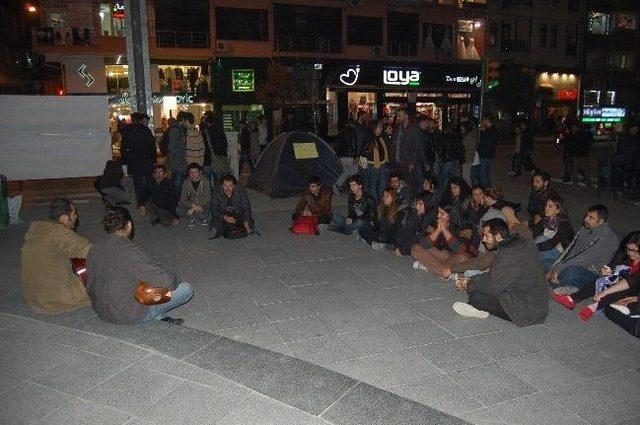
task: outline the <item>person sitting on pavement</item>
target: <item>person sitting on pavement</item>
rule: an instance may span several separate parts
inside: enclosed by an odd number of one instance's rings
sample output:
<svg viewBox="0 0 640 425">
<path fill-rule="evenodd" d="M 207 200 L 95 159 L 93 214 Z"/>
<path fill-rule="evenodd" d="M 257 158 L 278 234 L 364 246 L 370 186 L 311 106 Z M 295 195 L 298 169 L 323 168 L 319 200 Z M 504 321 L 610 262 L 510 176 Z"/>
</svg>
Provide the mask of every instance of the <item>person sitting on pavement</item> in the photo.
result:
<svg viewBox="0 0 640 425">
<path fill-rule="evenodd" d="M 107 160 L 102 176 L 96 178 L 95 186 L 102 196 L 104 202 L 108 205 L 123 205 L 132 203 L 133 187 L 133 180 L 129 177 L 125 177 L 122 166 L 122 162 L 118 160 Z"/>
<path fill-rule="evenodd" d="M 396 237 L 401 220 L 400 216 L 405 213 L 406 208 L 401 208 L 398 203 L 394 188 L 388 187 L 383 191 L 378 210 L 378 215 L 376 223 L 374 240 L 371 247 L 376 250 L 386 248 L 393 251 L 396 247 L 397 243 Z"/>
<path fill-rule="evenodd" d="M 252 233 L 255 225 L 252 215 L 251 205 L 247 194 L 245 190 L 238 186 L 236 178 L 232 175 L 226 175 L 221 177 L 219 186 L 213 192 L 211 204 L 211 219 L 209 229 L 209 239 L 214 239 L 222 236 L 229 239 L 243 238 Z"/>
<path fill-rule="evenodd" d="M 485 189 L 479 185 L 475 185 L 471 190 L 471 198 L 466 210 L 466 217 L 469 222 L 477 226 L 480 224 L 480 220 L 488 210 L 488 206 L 485 206 Z"/>
<path fill-rule="evenodd" d="M 433 220 L 427 210 L 426 203 L 422 197 L 419 197 L 414 200 L 412 207 L 405 209 L 405 213 L 401 215 L 399 222 L 399 227 L 395 237 L 397 246 L 396 251 L 396 255 L 410 255 L 412 246 L 420 242 L 421 239 L 425 237 L 428 227 Z"/>
<path fill-rule="evenodd" d="M 544 217 L 531 226 L 531 232 L 537 247 L 540 252 L 540 257 L 545 274 L 564 249 L 566 249 L 573 239 L 574 235 L 573 229 L 569 221 L 561 199 L 553 197 L 549 197 L 546 202 L 544 210 Z"/>
<path fill-rule="evenodd" d="M 588 208 L 583 221 L 584 225 L 577 233 L 569 245 L 556 260 L 547 273 L 547 279 L 553 286 L 575 287 L 579 289 L 599 278 L 597 273 L 615 253 L 619 243 L 619 238 L 608 222 L 609 212 L 605 205 L 597 204 Z"/>
<path fill-rule="evenodd" d="M 546 200 L 551 197 L 562 200 L 555 190 L 551 187 L 550 176 L 547 172 L 539 170 L 534 172 L 531 178 L 531 185 L 532 189 L 530 193 L 527 207 L 527 211 L 530 217 L 529 224 L 532 225 L 543 219 L 546 206 Z"/>
<path fill-rule="evenodd" d="M 466 211 L 470 202 L 470 198 L 471 190 L 466 181 L 459 177 L 453 175 L 446 183 L 441 200 L 441 204 L 454 205 L 457 209 L 458 216 L 466 220 Z"/>
<path fill-rule="evenodd" d="M 443 275 L 443 270 L 454 264 L 463 262 L 478 254 L 469 237 L 462 236 L 461 232 L 465 227 L 462 219 L 458 214 L 457 206 L 441 204 L 438 210 L 438 217 L 436 222 L 419 243 L 412 246 L 411 255 L 416 261 L 412 264 L 415 270 L 429 271 L 439 276 Z"/>
<path fill-rule="evenodd" d="M 484 192 L 484 204 L 486 211 L 480 218 L 479 225 L 482 226 L 486 222 L 494 218 L 499 218 L 506 222 L 506 217 L 502 211 L 503 205 L 500 201 L 503 195 L 501 189 L 490 188 L 486 188 Z"/>
<path fill-rule="evenodd" d="M 85 259 L 91 247 L 91 242 L 75 233 L 78 223 L 78 210 L 74 203 L 66 199 L 59 198 L 52 201 L 49 207 L 48 221 L 33 221 L 25 237 L 25 241 L 21 250 L 21 278 L 22 294 L 26 303 L 36 312 L 50 314 L 68 311 L 91 304 L 81 280 L 73 273 L 71 259 L 76 258 Z"/>
<path fill-rule="evenodd" d="M 158 320 L 163 320 L 171 323 L 182 324 L 184 319 L 174 319 L 167 316 L 168 312 L 188 302 L 193 297 L 193 289 L 189 283 L 182 282 L 173 274 L 165 270 L 149 257 L 147 253 L 133 243 L 134 227 L 129 211 L 122 207 L 111 207 L 105 211 L 102 222 L 107 235 L 91 247 L 87 257 L 88 280 L 87 289 L 93 309 L 102 320 L 119 324 L 135 324 Z M 170 299 L 164 303 L 147 306 L 136 301 L 135 290 L 141 282 L 152 286 L 166 288 L 169 292 Z"/>
<path fill-rule="evenodd" d="M 190 221 L 191 226 L 197 221 L 203 225 L 207 225 L 209 219 L 211 207 L 211 185 L 208 179 L 203 178 L 202 167 L 196 163 L 191 163 L 188 168 L 188 177 L 183 184 L 179 203 L 176 211 L 178 216 L 182 218 L 188 218 Z"/>
<path fill-rule="evenodd" d="M 408 184 L 404 181 L 400 173 L 395 171 L 390 173 L 389 177 L 388 186 L 394 189 L 397 202 L 400 207 L 405 207 L 410 206 L 414 199 L 415 195 L 413 188 Z"/>
<path fill-rule="evenodd" d="M 437 214 L 437 208 L 440 202 L 440 195 L 437 181 L 435 176 L 431 173 L 427 173 L 423 180 L 422 186 L 422 190 L 417 197 L 421 198 L 425 202 L 425 206 L 428 211 L 435 210 Z M 435 215 L 432 217 L 435 218 Z"/>
<path fill-rule="evenodd" d="M 176 205 L 176 199 L 173 188 L 173 184 L 167 176 L 166 168 L 162 165 L 157 164 L 154 168 L 154 172 L 151 180 L 149 194 L 149 200 L 147 204 L 148 218 L 151 224 L 155 225 L 159 223 L 165 226 L 172 226 L 178 223 L 175 213 Z"/>
<path fill-rule="evenodd" d="M 590 319 L 596 311 L 599 311 L 616 302 L 627 297 L 640 295 L 640 232 L 636 231 L 631 233 L 624 238 L 618 251 L 612 260 L 600 270 L 600 277 L 579 290 L 571 295 L 553 294 L 553 299 L 560 304 L 572 310 L 576 307 L 577 303 L 587 299 L 593 299 L 594 302 L 583 308 L 578 315 L 584 320 Z"/>
<path fill-rule="evenodd" d="M 363 182 L 359 175 L 355 174 L 348 178 L 348 182 L 350 193 L 348 197 L 348 215 L 345 217 L 339 214 L 334 215 L 333 225 L 329 226 L 329 230 L 336 231 L 350 236 L 354 231 L 358 231 L 358 236 L 370 244 L 373 236 L 373 222 L 376 217 L 376 207 L 374 198 L 363 189 Z"/>
<path fill-rule="evenodd" d="M 318 218 L 318 224 L 330 224 L 332 219 L 332 197 L 333 193 L 325 189 L 322 185 L 320 178 L 317 176 L 312 176 L 309 180 L 307 189 L 303 194 L 297 205 L 294 213 L 292 216 L 293 221 L 300 216 L 313 216 Z"/>
<path fill-rule="evenodd" d="M 544 275 L 538 259 L 538 252 L 533 244 L 520 236 L 511 234 L 506 223 L 499 219 L 491 219 L 482 226 L 482 240 L 488 251 L 495 251 L 491 267 L 487 273 L 479 274 L 466 280 L 467 303 L 457 302 L 453 304 L 453 310 L 464 317 L 486 318 L 490 315 L 514 322 L 518 326 L 522 327 L 543 323 L 548 313 L 547 289 L 544 283 Z"/>
</svg>

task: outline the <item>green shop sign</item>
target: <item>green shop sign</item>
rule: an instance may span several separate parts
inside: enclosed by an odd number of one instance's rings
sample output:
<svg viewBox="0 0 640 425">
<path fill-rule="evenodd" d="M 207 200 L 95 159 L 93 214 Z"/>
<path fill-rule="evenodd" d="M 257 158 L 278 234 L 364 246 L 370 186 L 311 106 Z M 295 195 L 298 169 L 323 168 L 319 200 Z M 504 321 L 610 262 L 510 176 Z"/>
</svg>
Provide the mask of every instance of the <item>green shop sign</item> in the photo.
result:
<svg viewBox="0 0 640 425">
<path fill-rule="evenodd" d="M 253 69 L 232 69 L 232 82 L 233 92 L 253 92 L 255 89 L 255 75 Z"/>
</svg>

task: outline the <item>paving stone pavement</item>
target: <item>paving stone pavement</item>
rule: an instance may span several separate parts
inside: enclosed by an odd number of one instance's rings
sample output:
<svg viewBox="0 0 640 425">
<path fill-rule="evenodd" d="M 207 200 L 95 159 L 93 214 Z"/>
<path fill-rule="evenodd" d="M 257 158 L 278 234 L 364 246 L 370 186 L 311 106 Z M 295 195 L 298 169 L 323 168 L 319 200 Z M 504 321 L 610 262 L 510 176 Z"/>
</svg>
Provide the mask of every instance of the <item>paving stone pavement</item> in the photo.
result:
<svg viewBox="0 0 640 425">
<path fill-rule="evenodd" d="M 57 316 L 34 315 L 22 305 L 19 294 L 19 250 L 27 223 L 0 232 L 0 254 L 3 258 L 0 285 L 0 423 L 96 423 L 131 424 L 176 423 L 264 424 L 269 423 L 316 424 L 464 423 L 455 418 L 478 424 L 623 424 L 640 423 L 640 342 L 600 316 L 582 324 L 575 315 L 553 304 L 546 323 L 522 329 L 493 317 L 486 320 L 465 319 L 452 312 L 451 303 L 465 299 L 451 285 L 412 269 L 410 260 L 385 251 L 374 251 L 354 238 L 325 232 L 317 237 L 295 236 L 286 231 L 293 200 L 270 200 L 252 193 L 257 223 L 262 236 L 235 241 L 207 241 L 205 228 L 159 228 L 137 221 L 136 241 L 156 259 L 194 285 L 195 298 L 173 314 L 186 320 L 183 328 L 160 323 L 138 328 L 101 323 L 89 308 Z M 103 234 L 98 222 L 102 206 L 93 200 L 80 204 L 81 234 L 95 240 Z M 576 197 L 575 205 L 591 201 L 580 190 L 560 187 L 566 197 Z M 45 217 L 45 208 L 34 208 L 26 212 L 25 221 Z M 525 199 L 515 182 L 504 181 L 515 199 Z M 344 208 L 344 198 L 339 198 L 335 209 Z"/>
</svg>

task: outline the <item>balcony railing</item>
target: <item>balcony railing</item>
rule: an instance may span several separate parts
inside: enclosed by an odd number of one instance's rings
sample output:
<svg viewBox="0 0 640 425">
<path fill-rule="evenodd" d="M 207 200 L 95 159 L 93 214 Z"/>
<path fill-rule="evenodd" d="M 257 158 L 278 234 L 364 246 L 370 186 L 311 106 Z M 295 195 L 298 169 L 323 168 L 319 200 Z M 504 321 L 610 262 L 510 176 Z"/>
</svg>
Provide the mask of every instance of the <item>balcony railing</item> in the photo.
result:
<svg viewBox="0 0 640 425">
<path fill-rule="evenodd" d="M 302 52 L 325 53 L 341 53 L 342 51 L 340 40 L 336 39 L 317 37 L 304 37 L 280 35 L 275 37 L 275 50 L 278 52 Z"/>
<path fill-rule="evenodd" d="M 530 53 L 530 40 L 519 40 L 515 39 L 513 40 L 501 40 L 501 49 L 502 53 Z"/>
<path fill-rule="evenodd" d="M 35 45 L 40 46 L 95 46 L 95 39 L 90 28 L 63 28 L 41 27 L 34 29 L 34 38 L 33 38 Z"/>
<path fill-rule="evenodd" d="M 529 7 L 533 7 L 533 1 L 531 0 L 502 0 L 501 3 L 502 9 L 507 8 L 515 6 Z"/>
<path fill-rule="evenodd" d="M 158 48 L 210 48 L 210 33 L 206 32 L 193 32 L 171 31 L 156 31 L 156 44 Z"/>
<path fill-rule="evenodd" d="M 387 52 L 389 56 L 406 57 L 412 57 L 417 56 L 417 43 L 413 42 L 402 41 L 398 41 L 388 40 L 388 48 Z"/>
</svg>

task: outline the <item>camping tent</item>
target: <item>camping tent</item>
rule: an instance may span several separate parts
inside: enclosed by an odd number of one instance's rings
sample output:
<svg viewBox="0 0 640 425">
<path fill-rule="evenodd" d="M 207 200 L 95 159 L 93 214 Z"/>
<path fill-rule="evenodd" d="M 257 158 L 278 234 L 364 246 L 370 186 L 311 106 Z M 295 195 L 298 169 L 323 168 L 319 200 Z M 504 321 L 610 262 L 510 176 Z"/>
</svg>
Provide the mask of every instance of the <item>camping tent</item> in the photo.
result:
<svg viewBox="0 0 640 425">
<path fill-rule="evenodd" d="M 307 187 L 309 178 L 313 176 L 319 176 L 324 187 L 331 188 L 337 178 L 342 172 L 342 167 L 331 147 L 319 137 L 311 133 L 302 131 L 294 131 L 280 134 L 267 146 L 258 159 L 249 186 L 273 197 L 285 197 L 300 193 Z"/>
</svg>

